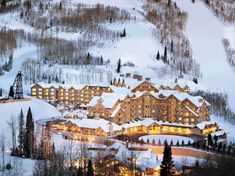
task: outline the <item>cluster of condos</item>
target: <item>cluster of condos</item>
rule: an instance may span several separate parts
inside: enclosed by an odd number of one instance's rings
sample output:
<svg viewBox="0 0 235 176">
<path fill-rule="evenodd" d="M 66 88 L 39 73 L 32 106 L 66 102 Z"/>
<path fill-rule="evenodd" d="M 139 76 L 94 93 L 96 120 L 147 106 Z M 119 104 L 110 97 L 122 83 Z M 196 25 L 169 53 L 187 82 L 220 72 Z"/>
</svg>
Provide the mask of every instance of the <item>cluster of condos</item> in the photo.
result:
<svg viewBox="0 0 235 176">
<path fill-rule="evenodd" d="M 114 80 L 111 85 L 105 86 L 91 85 L 79 86 L 55 85 L 41 84 L 39 83 L 32 86 L 31 91 L 32 96 L 37 98 L 54 101 L 66 105 L 71 104 L 79 106 L 86 107 L 87 111 L 87 117 L 94 120 L 101 119 L 123 127 L 117 130 L 118 132 L 123 131 L 126 133 L 135 133 L 139 132 L 152 133 L 177 133 L 194 134 L 208 134 L 219 130 L 218 124 L 206 124 L 210 119 L 210 104 L 200 96 L 192 96 L 188 94 L 189 90 L 189 86 L 181 86 L 177 84 L 173 86 L 166 86 L 160 85 L 159 87 L 147 80 L 135 81 L 135 83 L 127 85 L 122 81 L 118 80 Z M 141 123 L 146 119 L 151 119 L 154 121 L 146 126 Z M 85 131 L 90 131 L 90 133 L 96 134 L 95 129 L 84 127 Z M 74 126 L 68 123 L 68 130 L 73 131 Z M 81 124 L 75 124 L 79 129 L 83 128 Z M 102 133 L 108 133 L 104 129 Z M 205 124 L 202 128 L 201 124 Z"/>
</svg>

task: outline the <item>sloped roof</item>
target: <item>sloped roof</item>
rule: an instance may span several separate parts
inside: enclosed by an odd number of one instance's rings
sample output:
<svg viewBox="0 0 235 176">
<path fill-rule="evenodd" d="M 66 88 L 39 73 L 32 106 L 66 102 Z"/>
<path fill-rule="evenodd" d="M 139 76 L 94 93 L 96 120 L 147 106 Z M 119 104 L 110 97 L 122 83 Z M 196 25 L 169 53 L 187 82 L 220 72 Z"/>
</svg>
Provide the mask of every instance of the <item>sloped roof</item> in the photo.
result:
<svg viewBox="0 0 235 176">
<path fill-rule="evenodd" d="M 117 93 L 103 93 L 100 97 L 98 96 L 94 96 L 87 106 L 90 107 L 95 106 L 98 102 L 99 98 L 100 100 L 101 98 L 102 104 L 105 108 L 107 108 L 111 109 L 115 104 L 118 100 L 124 100 L 126 98 L 127 94 Z"/>
<path fill-rule="evenodd" d="M 121 126 L 118 125 L 114 123 L 112 123 L 104 119 L 75 119 L 71 120 L 68 120 L 75 124 L 81 128 L 88 128 L 93 129 L 102 128 L 105 132 L 109 132 L 109 125 L 112 124 L 113 130 L 114 131 L 116 131 L 121 130 Z"/>
</svg>

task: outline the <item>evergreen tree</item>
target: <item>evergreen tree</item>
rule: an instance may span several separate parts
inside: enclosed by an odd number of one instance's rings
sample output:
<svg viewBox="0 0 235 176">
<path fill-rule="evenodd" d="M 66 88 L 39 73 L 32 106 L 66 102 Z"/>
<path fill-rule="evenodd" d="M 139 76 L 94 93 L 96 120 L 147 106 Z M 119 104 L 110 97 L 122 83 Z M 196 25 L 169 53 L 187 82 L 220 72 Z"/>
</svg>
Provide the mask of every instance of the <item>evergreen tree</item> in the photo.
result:
<svg viewBox="0 0 235 176">
<path fill-rule="evenodd" d="M 161 142 L 159 138 L 158 143 L 158 145 L 161 146 Z"/>
<path fill-rule="evenodd" d="M 79 167 L 78 169 L 77 176 L 83 176 L 83 171 L 82 167 Z"/>
<path fill-rule="evenodd" d="M 198 84 L 198 79 L 197 78 L 193 78 L 193 82 L 196 84 Z"/>
<path fill-rule="evenodd" d="M 94 176 L 93 170 L 92 161 L 90 160 L 89 159 L 88 163 L 87 176 Z"/>
<path fill-rule="evenodd" d="M 159 50 L 156 57 L 157 60 L 160 60 L 160 55 Z"/>
<path fill-rule="evenodd" d="M 164 51 L 163 62 L 166 63 L 167 63 L 167 47 L 165 47 Z"/>
<path fill-rule="evenodd" d="M 19 117 L 19 132 L 18 136 L 19 150 L 19 154 L 21 155 L 23 154 L 24 144 L 24 133 L 25 135 L 24 126 L 25 122 L 24 121 L 24 117 L 22 109 L 21 110 Z"/>
<path fill-rule="evenodd" d="M 91 63 L 91 58 L 90 53 L 88 53 L 85 61 L 86 65 L 90 65 Z"/>
<path fill-rule="evenodd" d="M 171 40 L 171 51 L 173 54 L 174 51 L 173 40 Z"/>
<path fill-rule="evenodd" d="M 168 142 L 166 142 L 164 147 L 163 158 L 162 162 L 160 166 L 160 176 L 171 176 L 171 170 L 174 166 L 172 159 L 171 145 L 170 147 L 167 143 Z"/>
<path fill-rule="evenodd" d="M 177 140 L 176 146 L 179 146 L 179 141 Z"/>
<path fill-rule="evenodd" d="M 219 142 L 219 144 L 217 150 L 219 153 L 221 151 L 222 147 L 222 142 Z"/>
<path fill-rule="evenodd" d="M 121 37 L 126 37 L 126 32 L 125 27 L 123 31 L 120 36 Z"/>
<path fill-rule="evenodd" d="M 63 6 L 62 8 L 62 2 L 60 0 L 59 9 L 60 10 L 62 10 Z"/>
<path fill-rule="evenodd" d="M 1 65 L 0 68 L 0 76 L 4 75 L 3 69 Z"/>
<path fill-rule="evenodd" d="M 214 143 L 215 147 L 217 147 L 218 137 L 217 135 L 214 135 L 213 140 L 214 138 Z"/>
<path fill-rule="evenodd" d="M 189 140 L 187 145 L 190 146 L 191 146 L 191 141 Z"/>
<path fill-rule="evenodd" d="M 1 5 L 1 7 L 6 7 L 6 0 L 2 0 Z"/>
<path fill-rule="evenodd" d="M 181 145 L 184 146 L 185 144 L 184 145 L 184 141 L 183 139 Z"/>
<path fill-rule="evenodd" d="M 14 98 L 14 90 L 13 86 L 10 86 L 10 88 L 8 96 L 10 98 Z"/>
<path fill-rule="evenodd" d="M 25 157 L 29 158 L 31 157 L 32 159 L 34 152 L 33 154 L 34 150 L 34 123 L 32 115 L 31 108 L 29 107 L 27 114 L 26 121 L 25 134 L 24 147 Z"/>
<path fill-rule="evenodd" d="M 100 65 L 103 65 L 103 57 L 101 55 L 100 61 Z"/>
<path fill-rule="evenodd" d="M 223 146 L 222 152 L 225 153 L 227 147 L 225 143 Z M 222 146 L 222 143 L 221 144 Z"/>
<path fill-rule="evenodd" d="M 207 140 L 208 142 L 208 146 L 212 146 L 213 144 L 213 142 L 211 134 L 208 134 Z"/>
<path fill-rule="evenodd" d="M 119 59 L 117 65 L 117 73 L 120 73 L 121 69 L 121 59 Z"/>
</svg>

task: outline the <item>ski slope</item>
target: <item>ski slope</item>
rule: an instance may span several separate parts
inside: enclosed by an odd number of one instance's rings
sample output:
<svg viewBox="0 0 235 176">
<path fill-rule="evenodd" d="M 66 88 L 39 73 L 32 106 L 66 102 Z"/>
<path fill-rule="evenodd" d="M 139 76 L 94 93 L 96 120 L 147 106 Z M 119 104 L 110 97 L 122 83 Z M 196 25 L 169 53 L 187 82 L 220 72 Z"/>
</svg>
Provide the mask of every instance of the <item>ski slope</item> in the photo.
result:
<svg viewBox="0 0 235 176">
<path fill-rule="evenodd" d="M 228 94 L 231 108 L 235 111 L 235 74 L 233 70 L 228 63 L 223 45 L 222 40 L 226 32 L 228 27 L 221 23 L 213 14 L 202 2 L 198 1 L 194 4 L 190 1 L 180 0 L 176 0 L 177 4 L 180 8 L 188 13 L 188 23 L 186 28 L 186 32 L 189 38 L 192 45 L 193 52 L 193 56 L 201 66 L 201 71 L 203 75 L 203 82 L 208 90 L 223 91 Z M 234 26 L 230 27 L 234 29 Z M 229 31 L 232 32 L 231 28 Z M 226 33 L 231 37 L 230 34 Z M 232 34 L 235 35 L 235 33 Z"/>
</svg>

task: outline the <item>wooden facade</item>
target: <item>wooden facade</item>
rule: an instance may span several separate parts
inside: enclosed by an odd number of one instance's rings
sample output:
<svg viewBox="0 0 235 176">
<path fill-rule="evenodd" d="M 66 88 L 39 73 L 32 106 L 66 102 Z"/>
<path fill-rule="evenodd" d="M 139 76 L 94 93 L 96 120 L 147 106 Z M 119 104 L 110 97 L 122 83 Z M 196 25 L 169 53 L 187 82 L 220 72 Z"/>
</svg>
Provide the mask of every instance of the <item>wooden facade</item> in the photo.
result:
<svg viewBox="0 0 235 176">
<path fill-rule="evenodd" d="M 85 104 L 89 103 L 93 96 L 99 96 L 103 94 L 101 93 L 108 92 L 112 92 L 112 90 L 110 87 L 100 86 L 86 86 L 80 89 L 78 89 L 74 87 L 64 87 L 61 85 L 57 87 L 53 86 L 54 85 L 48 86 L 41 86 L 40 84 L 36 84 L 31 87 L 31 93 L 32 97 L 53 101 L 56 101 L 61 104 L 70 105 L 78 105 Z"/>
</svg>

